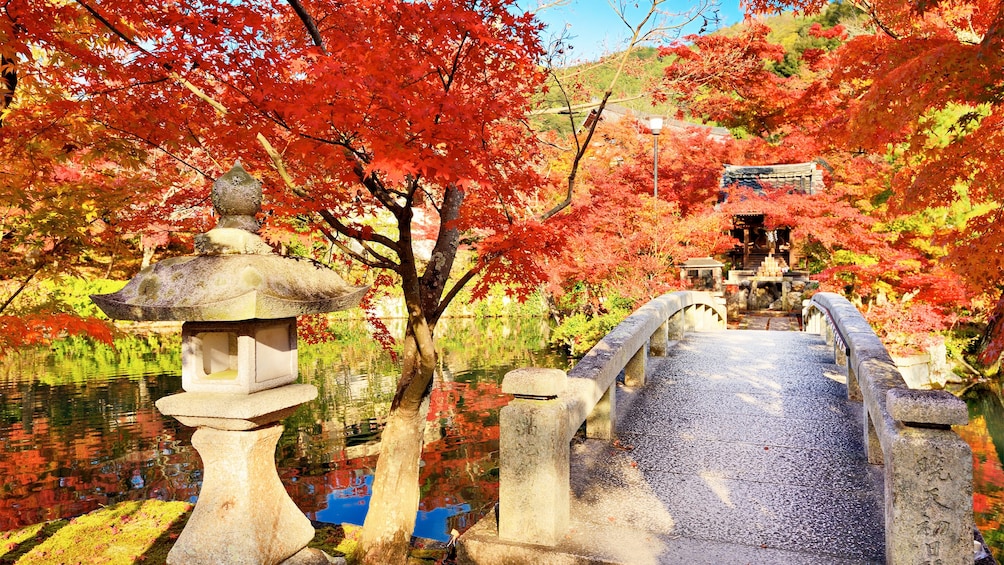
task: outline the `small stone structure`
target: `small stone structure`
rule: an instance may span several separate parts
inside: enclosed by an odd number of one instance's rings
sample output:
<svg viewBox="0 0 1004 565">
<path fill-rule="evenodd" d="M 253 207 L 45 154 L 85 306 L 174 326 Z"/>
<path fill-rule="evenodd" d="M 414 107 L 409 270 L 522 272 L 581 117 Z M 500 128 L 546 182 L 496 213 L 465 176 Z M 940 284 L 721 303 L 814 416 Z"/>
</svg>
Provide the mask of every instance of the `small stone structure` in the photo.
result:
<svg viewBox="0 0 1004 565">
<path fill-rule="evenodd" d="M 974 562 L 974 523 L 972 501 L 972 455 L 970 447 L 950 427 L 968 423 L 968 410 L 964 402 L 946 391 L 910 390 L 888 352 L 857 309 L 840 295 L 820 292 L 807 305 L 803 314 L 807 331 L 822 335 L 833 348 L 837 364 L 846 367 L 848 398 L 863 402 L 863 436 L 869 462 L 884 465 L 885 499 L 886 562 L 891 565 L 922 563 L 970 565 Z"/>
<path fill-rule="evenodd" d="M 679 265 L 681 280 L 688 282 L 693 290 L 708 291 L 719 293 L 723 290 L 722 282 L 724 265 L 711 257 L 697 257 L 688 259 Z"/>
<path fill-rule="evenodd" d="M 500 488 L 497 515 L 490 514 L 461 536 L 458 545 L 458 562 L 485 565 L 496 563 L 579 563 L 578 556 L 562 554 L 559 544 L 568 534 L 570 494 L 570 441 L 584 423 L 588 438 L 613 440 L 615 426 L 617 377 L 623 370 L 625 387 L 642 387 L 645 383 L 647 357 L 666 355 L 671 341 L 681 339 L 685 331 L 725 329 L 726 315 L 723 301 L 707 292 L 681 291 L 666 294 L 644 305 L 617 326 L 584 356 L 568 373 L 555 369 L 529 368 L 512 371 L 504 376 L 502 391 L 514 395 L 514 399 L 500 411 Z"/>
<path fill-rule="evenodd" d="M 170 565 L 274 565 L 280 563 L 300 565 L 325 564 L 331 560 L 320 551 L 305 548 L 314 535 L 314 528 L 285 491 L 275 467 L 275 447 L 283 429 L 279 421 L 318 395 L 313 385 L 298 384 L 296 317 L 355 307 L 367 288 L 349 286 L 329 268 L 312 261 L 274 255 L 268 245 L 256 234 L 262 197 L 261 184 L 238 164 L 213 184 L 212 199 L 220 219 L 216 228 L 196 238 L 197 255 L 168 259 L 144 269 L 118 293 L 91 296 L 95 303 L 113 320 L 182 320 L 182 385 L 185 392 L 160 399 L 155 404 L 163 414 L 176 417 L 182 424 L 198 428 L 191 439 L 204 464 L 204 478 L 198 501 L 186 526 L 166 559 Z"/>
</svg>

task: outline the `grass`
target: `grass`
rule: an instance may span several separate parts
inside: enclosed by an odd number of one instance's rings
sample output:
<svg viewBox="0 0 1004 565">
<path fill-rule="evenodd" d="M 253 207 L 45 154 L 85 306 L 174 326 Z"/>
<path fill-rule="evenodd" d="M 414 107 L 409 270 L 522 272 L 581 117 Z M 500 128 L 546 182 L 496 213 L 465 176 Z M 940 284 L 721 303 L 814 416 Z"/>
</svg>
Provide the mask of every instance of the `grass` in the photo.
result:
<svg viewBox="0 0 1004 565">
<path fill-rule="evenodd" d="M 57 563 L 64 565 L 165 565 L 168 553 L 184 527 L 191 513 L 192 505 L 184 502 L 165 502 L 157 500 L 147 500 L 119 503 L 70 520 L 58 520 L 0 533 L 0 565 L 50 565 Z M 315 537 L 307 546 L 320 549 L 333 556 L 350 554 L 355 546 L 359 527 L 331 525 L 317 528 Z M 446 550 L 436 543 L 427 544 L 417 539 L 411 551 L 409 565 L 430 565 L 444 562 Z"/>
</svg>

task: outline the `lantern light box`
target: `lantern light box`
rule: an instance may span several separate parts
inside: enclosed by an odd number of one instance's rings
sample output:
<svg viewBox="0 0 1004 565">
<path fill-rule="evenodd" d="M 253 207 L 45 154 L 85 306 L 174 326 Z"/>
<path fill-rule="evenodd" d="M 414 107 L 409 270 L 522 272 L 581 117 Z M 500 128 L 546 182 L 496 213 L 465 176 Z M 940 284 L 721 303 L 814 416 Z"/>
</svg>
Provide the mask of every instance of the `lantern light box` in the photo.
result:
<svg viewBox="0 0 1004 565">
<path fill-rule="evenodd" d="M 248 320 L 236 322 L 185 322 L 182 328 L 182 387 L 187 392 L 207 392 L 249 394 L 295 382 L 297 378 L 297 338 L 295 317 L 275 320 Z"/>
</svg>

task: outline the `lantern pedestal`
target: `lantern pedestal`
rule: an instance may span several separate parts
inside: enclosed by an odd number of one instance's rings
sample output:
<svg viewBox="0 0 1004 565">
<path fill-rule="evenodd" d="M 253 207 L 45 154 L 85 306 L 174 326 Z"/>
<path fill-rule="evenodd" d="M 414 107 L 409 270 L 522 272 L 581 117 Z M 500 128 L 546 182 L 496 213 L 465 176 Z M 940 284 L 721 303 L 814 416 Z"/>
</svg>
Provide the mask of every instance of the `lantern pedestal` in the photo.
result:
<svg viewBox="0 0 1004 565">
<path fill-rule="evenodd" d="M 204 466 L 204 479 L 197 503 L 187 524 L 168 556 L 167 564 L 188 565 L 228 563 L 235 565 L 278 564 L 301 550 L 311 541 L 315 532 L 310 522 L 289 497 L 278 476 L 274 461 L 276 443 L 283 429 L 280 424 L 249 431 L 218 430 L 204 427 L 198 429 L 192 437 L 192 443 L 201 456 Z"/>
<path fill-rule="evenodd" d="M 294 557 L 311 541 L 315 532 L 310 522 L 291 499 L 280 481 L 275 463 L 275 448 L 283 428 L 278 422 L 302 404 L 317 397 L 317 388 L 310 385 L 294 384 L 247 395 L 188 392 L 161 398 L 156 405 L 161 412 L 197 429 L 192 438 L 192 444 L 200 454 L 204 467 L 203 482 L 197 503 L 187 524 L 168 556 L 168 565 L 228 564 L 233 565 L 276 565 Z"/>
</svg>

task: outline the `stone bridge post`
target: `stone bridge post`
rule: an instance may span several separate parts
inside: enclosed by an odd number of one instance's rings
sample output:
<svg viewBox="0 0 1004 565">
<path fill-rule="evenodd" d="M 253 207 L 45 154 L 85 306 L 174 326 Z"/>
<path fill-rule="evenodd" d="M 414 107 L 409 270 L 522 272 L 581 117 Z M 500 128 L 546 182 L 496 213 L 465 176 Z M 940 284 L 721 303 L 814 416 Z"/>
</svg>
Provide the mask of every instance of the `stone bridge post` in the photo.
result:
<svg viewBox="0 0 1004 565">
<path fill-rule="evenodd" d="M 887 560 L 891 565 L 929 563 L 967 565 L 973 563 L 972 454 L 969 445 L 951 429 L 951 425 L 965 425 L 968 421 L 968 410 L 963 402 L 947 391 L 892 389 L 887 392 L 887 405 L 890 415 L 903 428 L 893 442 L 885 461 Z"/>
<path fill-rule="evenodd" d="M 570 444 L 568 434 L 568 405 L 558 397 L 565 390 L 567 375 L 559 369 L 527 368 L 511 371 L 504 376 L 502 391 L 516 397 L 500 411 L 500 482 L 498 520 L 499 539 L 544 545 L 555 545 L 566 533 L 569 521 L 570 495 Z"/>
</svg>

